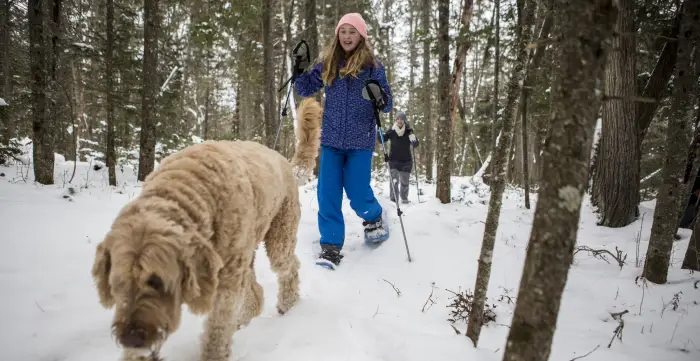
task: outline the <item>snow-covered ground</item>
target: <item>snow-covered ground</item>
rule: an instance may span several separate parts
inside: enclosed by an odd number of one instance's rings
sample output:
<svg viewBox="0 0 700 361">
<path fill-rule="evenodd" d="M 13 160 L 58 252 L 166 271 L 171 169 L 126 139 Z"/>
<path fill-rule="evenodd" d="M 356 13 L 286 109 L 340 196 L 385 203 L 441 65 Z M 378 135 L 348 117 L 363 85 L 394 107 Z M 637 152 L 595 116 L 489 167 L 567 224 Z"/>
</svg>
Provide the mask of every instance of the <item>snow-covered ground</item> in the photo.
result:
<svg viewBox="0 0 700 361">
<path fill-rule="evenodd" d="M 453 182 L 455 203 L 442 205 L 434 198 L 434 187 L 422 184 L 422 203 L 418 203 L 414 183 L 410 195 L 413 204 L 402 207 L 404 224 L 413 262 L 408 262 L 400 225 L 393 206 L 392 238 L 380 248 L 371 251 L 362 244 L 362 224 L 346 202 L 347 241 L 341 268 L 333 272 L 313 265 L 318 245 L 316 222 L 317 204 L 314 183 L 301 189 L 303 214 L 297 253 L 302 261 L 300 303 L 283 317 L 275 310 L 276 280 L 263 253 L 257 257 L 256 272 L 267 294 L 263 315 L 235 334 L 232 361 L 297 360 L 409 361 L 498 360 L 502 358 L 514 306 L 506 296 L 516 297 L 535 207 L 524 209 L 522 191 L 506 191 L 491 276 L 488 304 L 495 305 L 496 320 L 485 327 L 477 349 L 464 335 L 465 323 L 449 323 L 453 293 L 473 288 L 488 201 L 488 188 L 467 178 L 454 178 Z M 100 308 L 90 274 L 94 251 L 119 209 L 140 191 L 132 168 L 118 173 L 119 187 L 108 188 L 106 168 L 95 171 L 88 163 L 79 163 L 73 183 L 78 193 L 69 195 L 67 182 L 74 165 L 57 156 L 55 186 L 34 185 L 30 166 L 0 167 L 0 314 L 0 361 L 117 361 L 121 352 L 110 335 L 111 311 Z M 578 244 L 613 251 L 618 247 L 628 255 L 624 268 L 579 252 L 569 274 L 550 360 L 569 360 L 597 349 L 584 360 L 625 361 L 700 360 L 700 291 L 694 285 L 700 277 L 679 269 L 691 232 L 683 230 L 683 239 L 675 243 L 668 285 L 642 287 L 634 283 L 642 268 L 636 267 L 637 235 L 641 228 L 640 258 L 645 255 L 652 219 L 653 203 L 643 203 L 644 220 L 618 230 L 597 227 L 589 202 L 583 205 Z M 197 361 L 203 318 L 190 315 L 185 308 L 182 325 L 161 351 L 167 361 Z M 628 310 L 621 341 L 616 339 L 608 346 L 618 323 L 609 314 Z M 375 189 L 381 201 L 388 203 L 388 184 L 377 183 Z M 681 291 L 676 310 L 670 301 Z"/>
</svg>

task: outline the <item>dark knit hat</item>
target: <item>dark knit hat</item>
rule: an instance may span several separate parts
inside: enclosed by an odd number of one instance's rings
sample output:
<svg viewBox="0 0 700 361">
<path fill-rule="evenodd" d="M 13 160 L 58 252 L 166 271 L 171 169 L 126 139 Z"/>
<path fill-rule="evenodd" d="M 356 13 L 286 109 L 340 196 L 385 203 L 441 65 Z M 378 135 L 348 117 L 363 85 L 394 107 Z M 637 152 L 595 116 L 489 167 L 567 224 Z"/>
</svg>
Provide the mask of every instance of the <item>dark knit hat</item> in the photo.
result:
<svg viewBox="0 0 700 361">
<path fill-rule="evenodd" d="M 406 116 L 404 112 L 398 112 L 397 114 L 397 118 L 400 119 L 404 120 L 404 121 L 406 120 Z"/>
</svg>

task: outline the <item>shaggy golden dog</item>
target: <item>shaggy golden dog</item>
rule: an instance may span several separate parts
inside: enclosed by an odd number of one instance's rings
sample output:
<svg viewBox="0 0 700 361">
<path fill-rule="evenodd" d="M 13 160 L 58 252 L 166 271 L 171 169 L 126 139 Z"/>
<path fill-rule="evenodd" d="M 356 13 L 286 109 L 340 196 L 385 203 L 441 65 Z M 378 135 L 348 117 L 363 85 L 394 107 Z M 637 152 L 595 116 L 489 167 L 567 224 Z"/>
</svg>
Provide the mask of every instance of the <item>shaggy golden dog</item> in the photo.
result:
<svg viewBox="0 0 700 361">
<path fill-rule="evenodd" d="M 263 290 L 256 280 L 253 264 L 257 246 L 263 242 L 273 271 L 277 274 L 279 288 L 277 309 L 280 314 L 287 312 L 298 301 L 298 271 L 300 264 L 294 252 L 300 213 L 298 186 L 308 180 L 315 163 L 320 142 L 321 105 L 312 98 L 307 98 L 299 105 L 296 149 L 291 162 L 275 151 L 256 142 L 242 141 L 208 142 L 188 147 L 164 159 L 158 168 L 147 177 L 139 196 L 121 210 L 104 239 L 97 247 L 92 271 L 101 304 L 106 308 L 116 307 L 112 325 L 112 333 L 123 348 L 125 360 L 158 359 L 157 353 L 164 342 L 179 327 L 182 305 L 186 304 L 192 313 L 208 315 L 201 345 L 201 361 L 226 361 L 230 356 L 233 332 L 261 313 L 263 305 Z"/>
</svg>

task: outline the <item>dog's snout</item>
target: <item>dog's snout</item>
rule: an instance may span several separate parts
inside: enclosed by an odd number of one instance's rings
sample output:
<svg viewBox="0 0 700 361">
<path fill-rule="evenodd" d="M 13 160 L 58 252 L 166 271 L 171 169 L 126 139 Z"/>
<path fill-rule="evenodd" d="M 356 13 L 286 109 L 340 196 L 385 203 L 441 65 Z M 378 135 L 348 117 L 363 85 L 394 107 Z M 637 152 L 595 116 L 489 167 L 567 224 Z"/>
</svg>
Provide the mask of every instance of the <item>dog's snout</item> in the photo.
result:
<svg viewBox="0 0 700 361">
<path fill-rule="evenodd" d="M 128 327 L 124 332 L 121 337 L 121 343 L 125 346 L 131 348 L 140 348 L 145 346 L 146 340 L 146 333 L 144 329 L 137 327 Z"/>
</svg>

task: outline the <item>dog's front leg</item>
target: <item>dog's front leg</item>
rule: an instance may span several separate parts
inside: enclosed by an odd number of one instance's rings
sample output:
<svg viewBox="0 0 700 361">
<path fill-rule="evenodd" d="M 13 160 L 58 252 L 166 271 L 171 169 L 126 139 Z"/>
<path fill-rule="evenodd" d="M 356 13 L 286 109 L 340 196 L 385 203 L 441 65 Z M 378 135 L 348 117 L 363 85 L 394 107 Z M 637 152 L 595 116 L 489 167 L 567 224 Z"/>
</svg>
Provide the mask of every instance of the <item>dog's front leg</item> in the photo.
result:
<svg viewBox="0 0 700 361">
<path fill-rule="evenodd" d="M 246 287 L 248 286 L 247 278 L 248 268 L 231 267 L 231 269 L 223 270 L 220 274 L 222 281 L 219 285 L 212 309 L 207 318 L 201 346 L 201 356 L 200 361 L 228 361 L 232 348 L 232 338 L 234 333 L 239 327 L 241 320 L 245 298 Z M 241 264 L 248 264 L 249 260 L 233 260 L 230 264 L 236 265 Z"/>
</svg>

